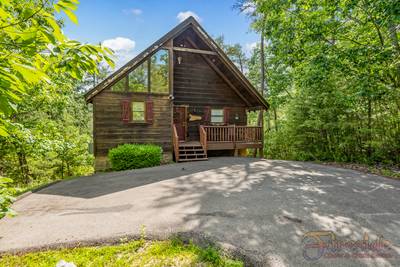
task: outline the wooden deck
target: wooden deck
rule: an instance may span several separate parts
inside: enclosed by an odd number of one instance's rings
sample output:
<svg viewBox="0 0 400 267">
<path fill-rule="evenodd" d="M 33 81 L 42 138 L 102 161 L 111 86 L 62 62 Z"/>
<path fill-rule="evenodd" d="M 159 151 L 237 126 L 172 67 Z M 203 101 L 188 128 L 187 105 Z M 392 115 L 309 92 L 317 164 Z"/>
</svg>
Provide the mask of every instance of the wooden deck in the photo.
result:
<svg viewBox="0 0 400 267">
<path fill-rule="evenodd" d="M 234 125 L 222 126 L 206 126 L 202 125 L 199 127 L 200 139 L 199 141 L 183 141 L 179 140 L 175 125 L 173 125 L 173 139 L 175 158 L 177 162 L 183 161 L 200 160 L 207 160 L 207 151 L 214 150 L 235 150 L 235 156 L 238 149 L 254 148 L 258 149 L 262 148 L 262 127 L 252 126 L 238 126 Z"/>
<path fill-rule="evenodd" d="M 204 135 L 201 141 L 207 150 L 219 150 L 234 149 L 257 148 L 262 148 L 262 127 L 252 126 L 243 126 L 229 125 L 227 126 L 200 126 L 200 131 Z"/>
</svg>

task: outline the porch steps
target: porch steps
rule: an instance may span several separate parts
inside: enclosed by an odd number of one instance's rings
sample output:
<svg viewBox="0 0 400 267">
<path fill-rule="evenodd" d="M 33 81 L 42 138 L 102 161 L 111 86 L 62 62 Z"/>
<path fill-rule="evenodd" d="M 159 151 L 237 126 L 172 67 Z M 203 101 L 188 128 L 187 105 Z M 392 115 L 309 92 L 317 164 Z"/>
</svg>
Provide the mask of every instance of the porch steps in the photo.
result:
<svg viewBox="0 0 400 267">
<path fill-rule="evenodd" d="M 204 160 L 208 160 L 207 155 L 202 146 L 199 142 L 192 141 L 190 142 L 183 142 L 179 144 L 179 162 L 199 161 Z"/>
</svg>

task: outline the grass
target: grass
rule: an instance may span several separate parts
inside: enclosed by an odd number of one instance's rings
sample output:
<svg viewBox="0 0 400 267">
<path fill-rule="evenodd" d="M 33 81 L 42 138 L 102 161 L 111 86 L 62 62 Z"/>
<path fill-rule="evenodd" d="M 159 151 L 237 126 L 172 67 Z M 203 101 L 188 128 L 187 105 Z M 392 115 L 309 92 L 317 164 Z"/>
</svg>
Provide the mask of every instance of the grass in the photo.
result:
<svg viewBox="0 0 400 267">
<path fill-rule="evenodd" d="M 399 167 L 382 166 L 374 165 L 370 165 L 355 163 L 330 162 L 316 162 L 325 165 L 329 165 L 333 166 L 338 167 L 355 170 L 366 173 L 380 175 L 388 178 L 400 180 L 400 171 Z"/>
<path fill-rule="evenodd" d="M 155 266 L 159 267 L 166 266 L 243 266 L 242 262 L 230 259 L 222 255 L 217 249 L 210 247 L 204 249 L 192 244 L 185 244 L 178 239 L 164 241 L 148 241 L 138 240 L 111 246 L 84 247 L 67 249 L 53 250 L 41 252 L 35 252 L 22 255 L 5 255 L 0 260 L 0 266 L 18 267 L 22 266 L 30 267 L 55 266 L 61 260 L 73 263 L 77 266 Z"/>
</svg>

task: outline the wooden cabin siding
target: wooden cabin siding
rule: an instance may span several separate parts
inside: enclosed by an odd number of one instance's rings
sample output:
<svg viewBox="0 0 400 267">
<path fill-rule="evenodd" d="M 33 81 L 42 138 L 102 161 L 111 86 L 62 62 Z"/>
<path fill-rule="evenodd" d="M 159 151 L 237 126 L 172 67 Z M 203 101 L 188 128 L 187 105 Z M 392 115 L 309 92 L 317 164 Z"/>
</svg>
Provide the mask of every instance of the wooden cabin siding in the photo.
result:
<svg viewBox="0 0 400 267">
<path fill-rule="evenodd" d="M 178 65 L 175 61 L 174 68 L 174 105 L 181 105 L 214 106 L 226 107 L 227 106 L 244 107 L 246 106 L 242 99 L 238 96 L 208 64 L 202 57 L 201 55 L 182 52 L 176 52 L 175 57 L 182 56 L 182 63 Z"/>
<path fill-rule="evenodd" d="M 108 89 L 100 93 L 93 99 L 94 111 L 94 121 L 93 126 L 95 143 L 94 144 L 94 151 L 96 157 L 106 156 L 109 149 L 125 143 L 151 143 L 159 145 L 166 151 L 171 151 L 171 114 L 170 101 L 167 95 L 160 95 L 152 94 L 151 98 L 153 102 L 153 124 L 141 123 L 124 123 L 121 118 L 121 101 L 128 99 L 131 101 L 135 100 L 140 101 L 144 101 L 150 96 L 142 93 L 129 93 L 113 92 Z"/>
<path fill-rule="evenodd" d="M 188 134 L 191 140 L 198 140 L 199 136 L 198 127 L 200 125 L 209 124 L 209 121 L 204 121 L 204 113 L 205 107 L 216 108 L 230 108 L 228 124 L 246 125 L 247 121 L 246 112 L 246 104 L 212 68 L 203 58 L 201 55 L 182 52 L 177 52 L 175 58 L 181 55 L 182 59 L 181 65 L 175 62 L 174 67 L 174 105 L 189 105 L 188 113 L 197 116 L 201 116 L 202 120 L 192 121 L 188 123 Z M 236 120 L 235 118 L 237 114 L 239 118 Z"/>
</svg>

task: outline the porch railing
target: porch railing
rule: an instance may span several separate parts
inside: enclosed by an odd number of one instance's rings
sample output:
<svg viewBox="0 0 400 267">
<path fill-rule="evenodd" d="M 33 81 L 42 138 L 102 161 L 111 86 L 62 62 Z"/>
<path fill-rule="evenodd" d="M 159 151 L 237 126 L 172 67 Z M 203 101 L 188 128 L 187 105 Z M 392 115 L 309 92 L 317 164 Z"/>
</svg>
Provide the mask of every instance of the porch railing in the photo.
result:
<svg viewBox="0 0 400 267">
<path fill-rule="evenodd" d="M 204 130 L 204 126 L 200 125 L 199 128 L 200 142 L 204 151 L 206 152 L 207 150 L 207 133 L 205 129 Z"/>
<path fill-rule="evenodd" d="M 229 125 L 227 126 L 201 126 L 200 129 L 201 131 L 203 129 L 205 133 L 205 137 L 203 137 L 205 141 L 210 143 L 214 142 L 225 143 L 223 142 L 230 143 L 262 143 L 262 127 L 258 126 L 243 126 Z M 200 139 L 202 134 L 200 130 Z"/>
<path fill-rule="evenodd" d="M 258 126 L 234 126 L 235 130 L 235 136 L 236 142 L 246 142 L 244 143 L 251 142 L 261 142 L 262 140 L 262 127 Z"/>
</svg>

